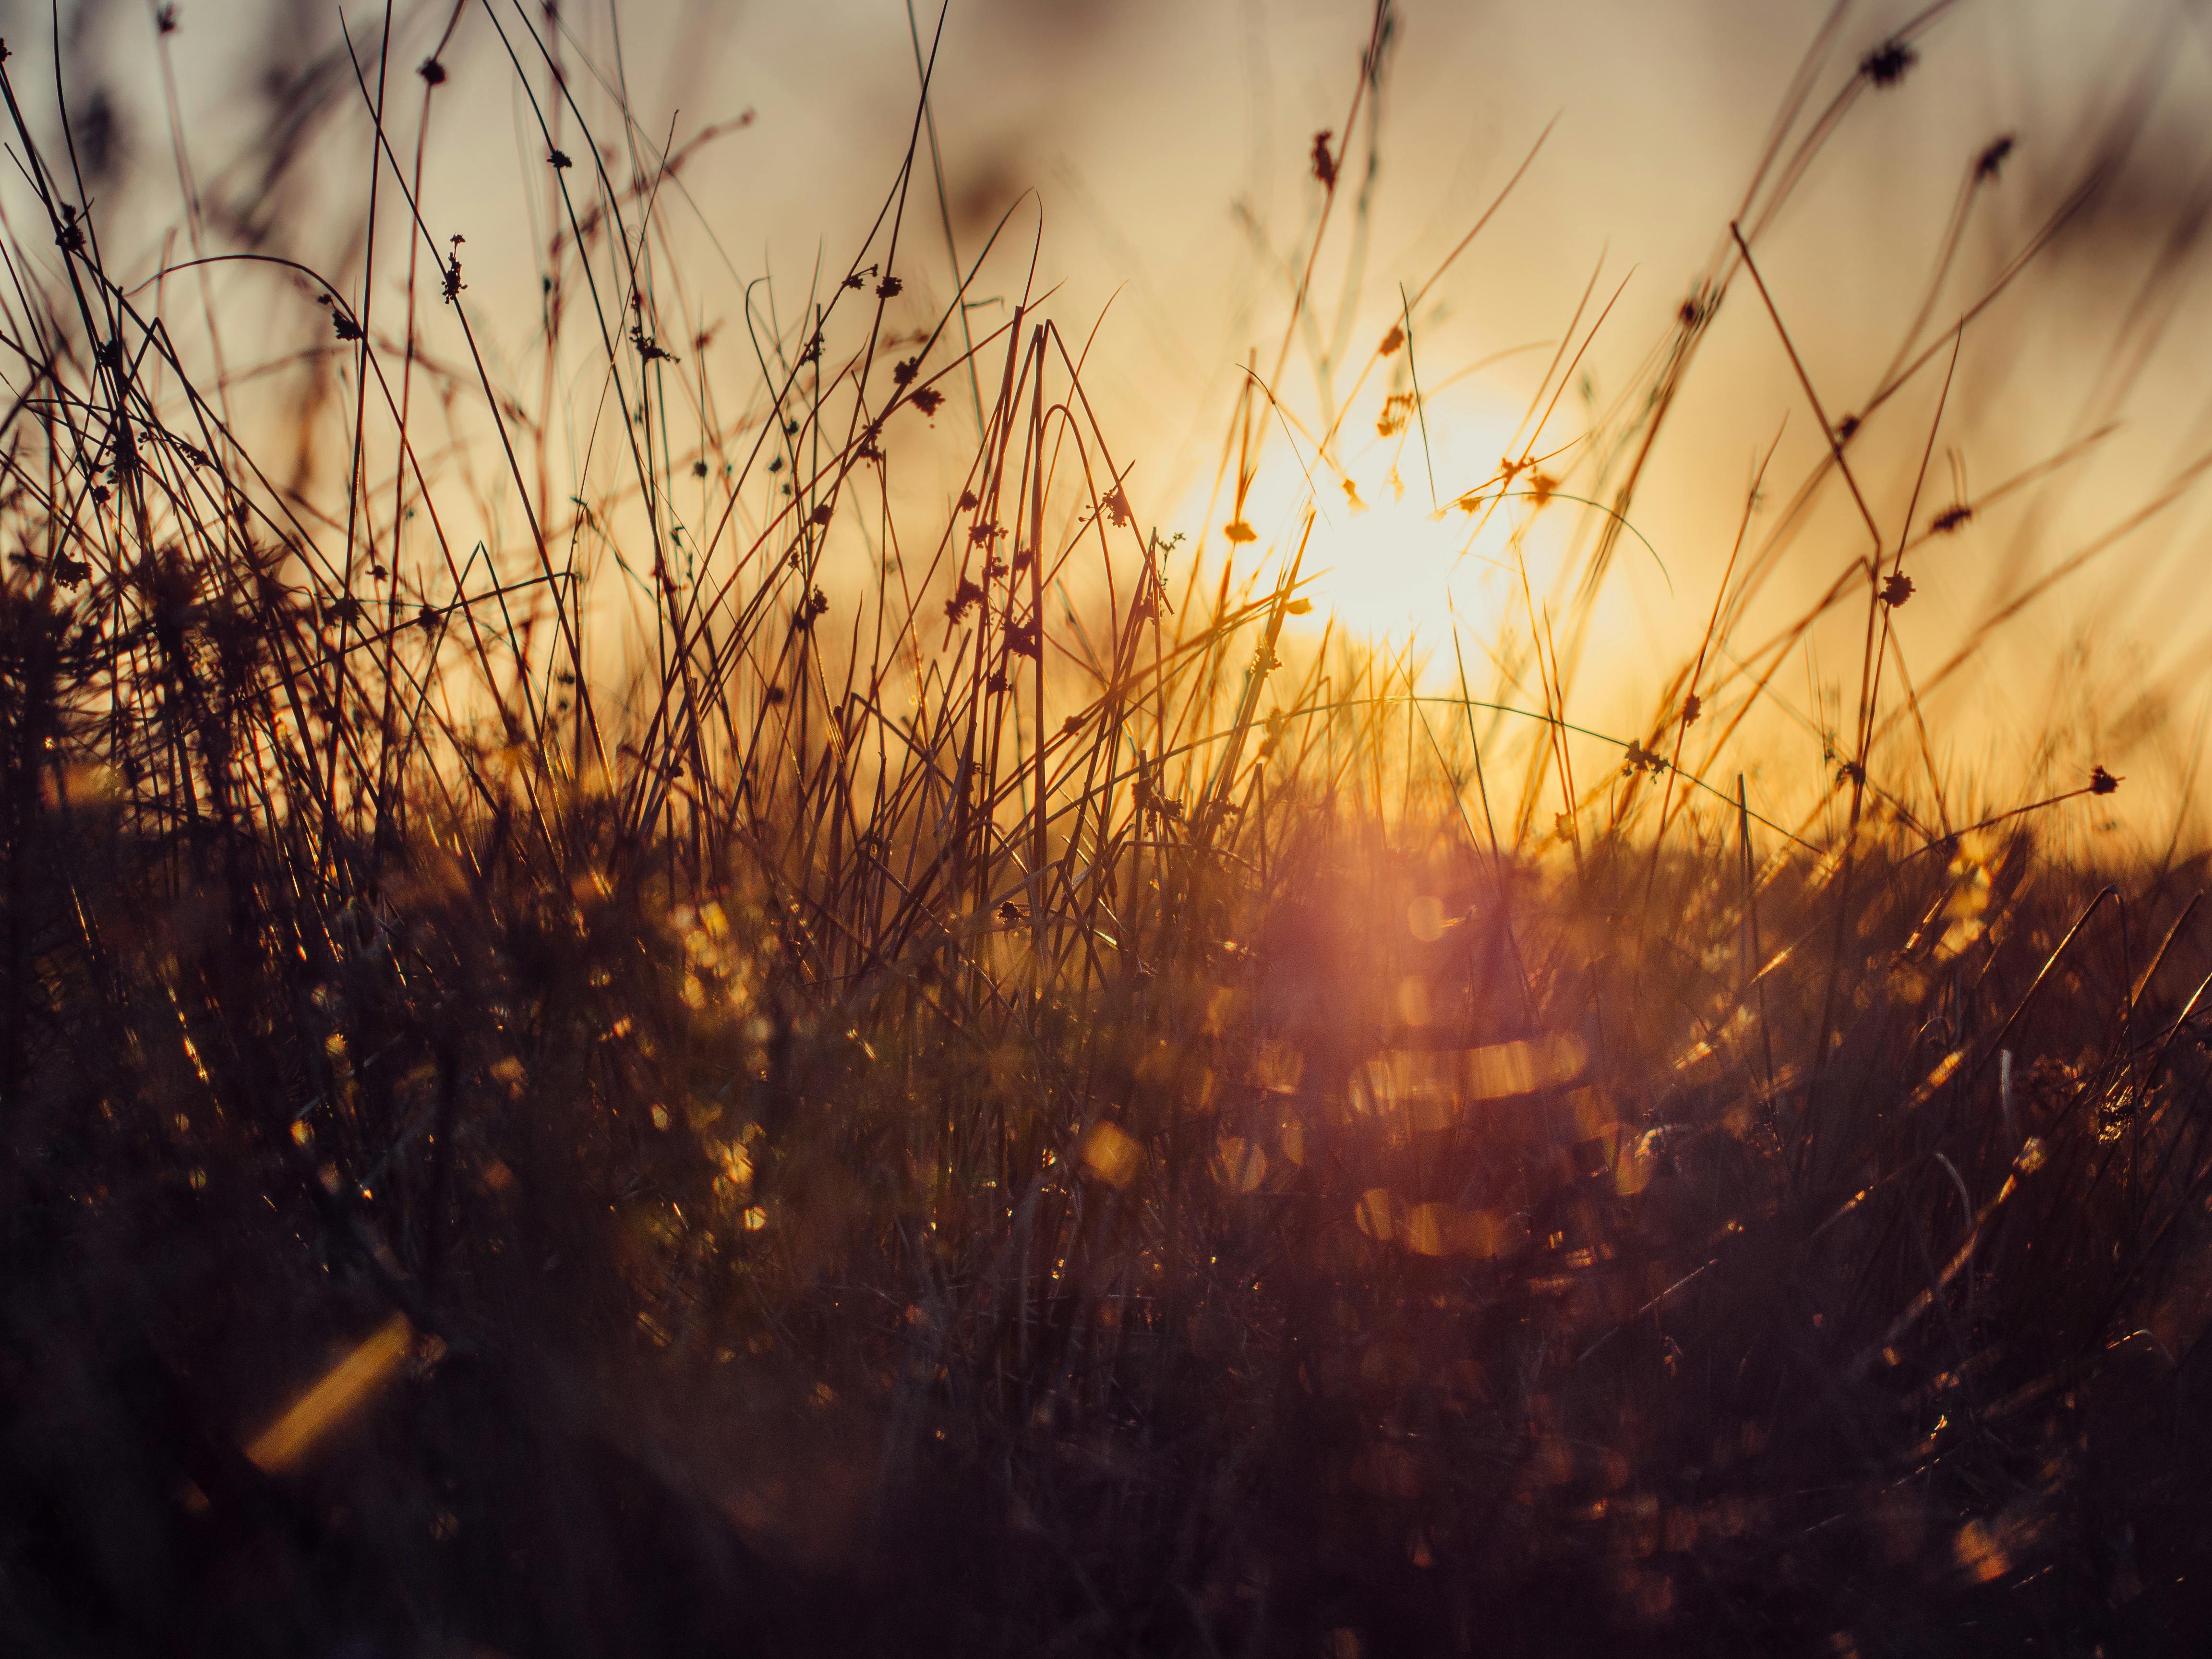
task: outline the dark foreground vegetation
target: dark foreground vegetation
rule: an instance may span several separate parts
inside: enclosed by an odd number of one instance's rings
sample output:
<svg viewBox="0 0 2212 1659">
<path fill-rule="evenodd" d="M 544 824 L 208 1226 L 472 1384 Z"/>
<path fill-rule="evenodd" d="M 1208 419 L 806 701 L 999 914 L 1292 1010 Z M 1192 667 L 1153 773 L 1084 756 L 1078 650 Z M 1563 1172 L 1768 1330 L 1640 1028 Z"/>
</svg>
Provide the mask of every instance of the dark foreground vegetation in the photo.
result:
<svg viewBox="0 0 2212 1659">
<path fill-rule="evenodd" d="M 720 1654 L 2197 1653 L 2212 1625 L 2212 931 L 2201 860 L 2098 866 L 2069 829 L 2113 790 L 2102 769 L 2006 815 L 1948 799 L 1888 640 L 1910 556 L 1991 502 L 1929 504 L 1917 479 L 1850 474 L 1893 391 L 1942 374 L 1959 336 L 1918 340 L 1744 554 L 1643 738 L 1609 744 L 1565 724 L 1577 613 L 1496 645 L 1500 688 L 1442 693 L 1389 651 L 1291 648 L 1297 575 L 1243 576 L 1141 528 L 1056 330 L 1025 308 L 986 337 L 895 310 L 913 155 L 849 276 L 764 335 L 758 400 L 713 417 L 682 317 L 658 309 L 654 207 L 672 162 L 625 179 L 593 163 L 550 31 L 491 9 L 546 129 L 548 363 L 580 328 L 614 400 L 623 477 L 551 487 L 533 414 L 468 355 L 434 365 L 418 328 L 475 352 L 457 240 L 410 216 L 405 122 L 387 122 L 381 230 L 422 267 L 419 309 L 392 322 L 297 266 L 264 267 L 274 292 L 329 307 L 319 403 L 336 466 L 274 480 L 141 290 L 107 273 L 82 185 L 18 111 L 0 507 L 9 554 L 0 592 L 0 1649 L 33 1654 Z M 1726 736 L 1805 628 L 1711 652 L 1811 501 L 1864 492 L 1892 532 L 1844 549 L 1824 610 L 1864 611 L 1868 670 L 1805 823 L 1754 816 Z M 1722 303 L 1761 306 L 1748 255 L 1774 198 L 1755 195 L 1627 413 L 1574 458 L 1600 572 L 1674 385 Z M 890 462 L 969 380 L 979 427 L 958 504 L 892 537 Z M 1910 33 L 1870 50 L 1824 113 L 1800 88 L 1768 189 L 1914 64 Z M 479 396 L 477 480 L 447 478 L 414 429 L 433 384 Z M 1534 433 L 1465 510 L 1558 512 Z M 340 67 L 363 109 L 436 92 L 368 43 Z M 1243 548 L 1255 419 L 1224 451 L 1231 554 Z M 510 554 L 469 556 L 458 523 L 498 521 Z M 1313 157 L 1325 234 L 1340 158 Z"/>
</svg>

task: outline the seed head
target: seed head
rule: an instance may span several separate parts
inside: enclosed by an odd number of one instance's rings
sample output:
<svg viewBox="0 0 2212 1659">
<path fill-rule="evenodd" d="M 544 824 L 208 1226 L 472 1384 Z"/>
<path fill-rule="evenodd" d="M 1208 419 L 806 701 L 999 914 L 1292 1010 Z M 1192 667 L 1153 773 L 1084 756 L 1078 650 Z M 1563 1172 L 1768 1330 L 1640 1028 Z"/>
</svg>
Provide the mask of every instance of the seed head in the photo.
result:
<svg viewBox="0 0 2212 1659">
<path fill-rule="evenodd" d="M 1315 177 L 1328 189 L 1334 190 L 1339 173 L 1339 161 L 1331 153 L 1329 147 L 1333 130 L 1324 130 L 1316 133 L 1312 143 L 1311 162 Z"/>
<path fill-rule="evenodd" d="M 1886 88 L 1898 85 L 1917 61 L 1917 52 L 1902 39 L 1893 37 L 1876 47 L 1861 60 L 1858 72 L 1878 88 Z"/>
</svg>

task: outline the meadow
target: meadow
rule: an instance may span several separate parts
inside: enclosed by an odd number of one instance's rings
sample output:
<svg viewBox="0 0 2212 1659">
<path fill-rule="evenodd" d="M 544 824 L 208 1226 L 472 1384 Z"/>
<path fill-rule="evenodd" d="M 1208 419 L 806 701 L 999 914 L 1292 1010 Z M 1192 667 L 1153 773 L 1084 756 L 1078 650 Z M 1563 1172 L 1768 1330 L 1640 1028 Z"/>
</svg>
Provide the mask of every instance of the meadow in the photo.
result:
<svg viewBox="0 0 2212 1659">
<path fill-rule="evenodd" d="M 2008 134 L 1966 157 L 1916 330 L 1871 382 L 1817 386 L 1761 238 L 1823 156 L 1912 76 L 1947 5 L 1863 43 L 1835 12 L 1642 377 L 1607 400 L 1571 396 L 1607 296 L 1567 295 L 1540 393 L 1494 469 L 1436 479 L 1420 350 L 1433 270 L 1362 322 L 1324 412 L 1277 395 L 1350 222 L 1394 20 L 1387 3 L 1297 173 L 1312 207 L 1305 256 L 1208 461 L 1217 480 L 1202 523 L 1147 500 L 1085 388 L 1094 346 L 994 234 L 947 281 L 927 97 L 882 198 L 804 291 L 746 295 L 743 372 L 717 352 L 665 222 L 688 163 L 535 7 L 469 10 L 470 38 L 509 63 L 542 150 L 527 352 L 466 240 L 420 210 L 442 64 L 356 30 L 315 84 L 359 117 L 373 207 L 343 269 L 211 220 L 179 165 L 181 239 L 152 267 L 108 253 L 59 64 L 0 59 L 9 126 L 0 298 L 0 1646 L 33 1654 L 1453 1653 L 2193 1653 L 2209 1632 L 2212 940 L 2203 854 L 2180 819 L 2151 855 L 2088 832 L 2154 781 L 2052 752 L 2028 784 L 1958 774 L 1923 703 L 1986 642 L 1911 664 L 1893 629 L 1923 566 L 2027 500 L 2068 454 L 1962 495 L 1938 445 L 1945 398 L 1981 318 L 2094 201 L 2094 174 L 1961 300 L 1953 266 L 2008 167 Z M 1594 725 L 1574 697 L 1606 646 L 1600 595 L 1642 543 L 1637 499 L 1720 315 L 1754 319 L 1820 441 L 1804 468 L 1754 467 L 1710 612 L 1633 729 Z M 1401 640 L 1336 628 L 1304 561 L 1320 506 L 1358 493 L 1335 455 L 1371 434 L 1505 584 L 1500 615 Z M 1808 636 L 1840 626 L 1852 650 L 1814 763 L 1759 748 Z M 280 375 L 216 325 L 217 281 L 316 320 Z M 2019 599 L 2016 613 L 2190 495 L 2187 466 Z M 1777 627 L 1759 603 L 1786 562 L 1816 597 Z M 995 313 L 963 303 L 986 276 L 1018 297 Z"/>
</svg>

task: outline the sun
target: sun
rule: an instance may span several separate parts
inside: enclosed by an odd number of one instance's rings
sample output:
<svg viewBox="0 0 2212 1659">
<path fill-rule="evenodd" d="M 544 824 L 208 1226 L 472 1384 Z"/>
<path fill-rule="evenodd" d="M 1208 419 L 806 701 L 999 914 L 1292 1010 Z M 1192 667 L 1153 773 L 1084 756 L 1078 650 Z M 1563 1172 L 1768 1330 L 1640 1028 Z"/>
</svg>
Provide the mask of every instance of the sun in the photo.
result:
<svg viewBox="0 0 2212 1659">
<path fill-rule="evenodd" d="M 1496 579 L 1504 568 L 1494 555 L 1511 549 L 1493 544 L 1505 538 L 1478 532 L 1469 516 L 1455 507 L 1455 496 L 1433 506 L 1424 483 L 1408 488 L 1401 472 L 1363 482 L 1355 475 L 1350 480 L 1358 493 L 1316 501 L 1316 521 L 1299 572 L 1314 609 L 1299 620 L 1308 631 L 1329 623 L 1353 635 L 1397 641 L 1440 630 L 1455 614 L 1494 609 Z"/>
<path fill-rule="evenodd" d="M 1244 519 L 1259 538 L 1255 547 L 1230 553 L 1263 575 L 1277 575 L 1304 544 L 1299 592 L 1312 606 L 1289 626 L 1311 637 L 1327 629 L 1381 645 L 1441 639 L 1455 624 L 1488 631 L 1523 599 L 1522 573 L 1540 592 L 1564 550 L 1565 515 L 1542 513 L 1525 485 L 1509 487 L 1498 501 L 1503 459 L 1514 441 L 1516 413 L 1499 397 L 1464 397 L 1448 409 L 1431 408 L 1425 440 L 1415 422 L 1350 447 L 1334 466 L 1316 459 L 1307 445 L 1292 455 L 1286 440 L 1263 463 L 1245 501 Z"/>
</svg>

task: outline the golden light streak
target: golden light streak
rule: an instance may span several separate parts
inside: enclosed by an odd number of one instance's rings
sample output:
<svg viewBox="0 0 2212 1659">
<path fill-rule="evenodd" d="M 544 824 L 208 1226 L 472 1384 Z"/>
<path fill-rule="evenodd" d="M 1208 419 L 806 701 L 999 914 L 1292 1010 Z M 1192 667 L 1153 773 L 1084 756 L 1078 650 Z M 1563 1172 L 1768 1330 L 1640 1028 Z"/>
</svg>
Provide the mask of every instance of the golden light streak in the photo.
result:
<svg viewBox="0 0 2212 1659">
<path fill-rule="evenodd" d="M 339 1360 L 246 1448 L 248 1459 L 268 1474 L 282 1474 L 299 1466 L 324 1436 L 348 1418 L 384 1384 L 412 1349 L 414 1330 L 404 1314 L 396 1313 Z"/>
<path fill-rule="evenodd" d="M 1588 1058 L 1586 1046 L 1573 1033 L 1558 1032 L 1531 1041 L 1519 1040 L 1456 1050 L 1388 1049 L 1374 1057 L 1353 1079 L 1354 1109 L 1366 1114 L 1400 1112 L 1414 1131 L 1442 1131 L 1455 1125 L 1469 1105 L 1512 1098 L 1573 1082 L 1581 1076 Z"/>
</svg>

